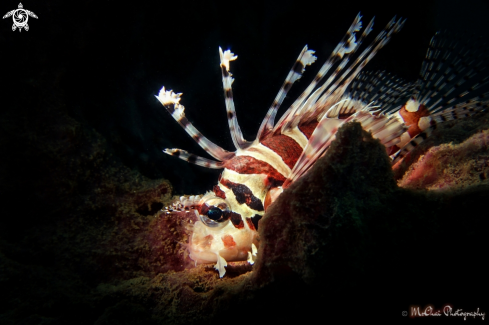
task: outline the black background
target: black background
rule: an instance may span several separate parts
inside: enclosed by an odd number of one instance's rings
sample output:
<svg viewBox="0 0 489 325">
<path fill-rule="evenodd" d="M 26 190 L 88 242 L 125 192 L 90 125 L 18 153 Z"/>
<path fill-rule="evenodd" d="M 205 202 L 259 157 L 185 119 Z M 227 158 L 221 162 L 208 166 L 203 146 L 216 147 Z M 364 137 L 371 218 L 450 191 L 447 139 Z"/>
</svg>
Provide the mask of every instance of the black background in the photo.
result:
<svg viewBox="0 0 489 325">
<path fill-rule="evenodd" d="M 483 19 L 488 9 L 487 1 L 414 1 L 381 3 L 369 1 L 327 1 L 317 2 L 295 1 L 222 1 L 151 1 L 124 3 L 112 1 L 90 1 L 71 3 L 59 1 L 23 2 L 25 9 L 33 11 L 40 19 L 29 18 L 29 32 L 11 32 L 12 18 L 1 20 L 0 34 L 2 73 L 2 110 L 21 109 L 26 116 L 30 113 L 27 108 L 19 108 L 20 99 L 31 95 L 30 83 L 48 74 L 48 80 L 61 89 L 66 110 L 71 116 L 93 128 L 105 137 L 116 158 L 150 178 L 165 177 L 171 181 L 177 194 L 201 193 L 211 188 L 219 172 L 188 164 L 161 153 L 164 148 L 179 148 L 209 158 L 177 124 L 154 97 L 163 85 L 183 94 L 182 104 L 186 107 L 186 116 L 208 138 L 227 150 L 233 150 L 226 119 L 219 64 L 218 47 L 231 50 L 239 56 L 231 68 L 234 75 L 234 98 L 240 125 L 246 139 L 252 140 L 267 110 L 299 52 L 305 44 L 316 51 L 318 62 L 306 70 L 306 75 L 293 88 L 281 111 L 304 89 L 350 25 L 357 13 L 362 12 L 364 27 L 372 17 L 376 16 L 373 34 L 378 33 L 393 16 L 408 18 L 404 28 L 367 66 L 367 70 L 386 70 L 410 81 L 416 79 L 430 39 L 436 30 L 449 28 L 456 31 L 468 30 L 483 34 L 489 30 Z M 6 12 L 17 7 L 17 1 L 2 2 L 2 10 Z"/>
</svg>

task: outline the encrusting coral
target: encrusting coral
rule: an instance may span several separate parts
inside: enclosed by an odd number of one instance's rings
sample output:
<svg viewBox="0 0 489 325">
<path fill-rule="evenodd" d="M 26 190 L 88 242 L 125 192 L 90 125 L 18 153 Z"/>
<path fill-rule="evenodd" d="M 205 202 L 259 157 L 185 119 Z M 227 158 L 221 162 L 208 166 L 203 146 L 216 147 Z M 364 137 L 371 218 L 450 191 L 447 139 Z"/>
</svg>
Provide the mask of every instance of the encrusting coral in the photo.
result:
<svg viewBox="0 0 489 325">
<path fill-rule="evenodd" d="M 475 134 L 461 144 L 443 144 L 429 149 L 416 163 L 412 164 L 404 176 L 399 182 L 399 186 L 406 188 L 417 189 L 450 189 L 467 187 L 481 183 L 485 184 L 489 183 L 489 129 Z"/>
</svg>

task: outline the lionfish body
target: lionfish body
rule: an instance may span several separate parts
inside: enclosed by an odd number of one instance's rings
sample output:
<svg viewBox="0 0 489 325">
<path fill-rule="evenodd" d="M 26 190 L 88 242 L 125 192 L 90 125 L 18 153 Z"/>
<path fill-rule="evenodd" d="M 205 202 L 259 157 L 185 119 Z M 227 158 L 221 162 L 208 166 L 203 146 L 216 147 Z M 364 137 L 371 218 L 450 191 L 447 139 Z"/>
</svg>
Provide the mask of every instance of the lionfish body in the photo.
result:
<svg viewBox="0 0 489 325">
<path fill-rule="evenodd" d="M 181 204 L 190 208 L 196 219 L 188 247 L 191 259 L 200 263 L 215 263 L 221 278 L 225 273 L 225 267 L 228 261 L 245 260 L 253 264 L 259 243 L 257 231 L 261 217 L 283 190 L 307 172 L 326 151 L 333 140 L 339 127 L 346 122 L 357 121 L 384 145 L 394 164 L 398 162 L 429 134 L 441 122 L 471 115 L 487 106 L 483 100 L 484 94 L 468 99 L 466 95 L 473 92 L 487 82 L 487 78 L 477 80 L 482 64 L 455 66 L 460 60 L 467 60 L 464 50 L 456 51 L 457 45 L 439 37 L 432 40 L 417 85 L 408 84 L 384 72 L 373 73 L 361 73 L 362 69 L 402 26 L 405 22 L 392 20 L 367 48 L 354 57 L 366 36 L 372 31 L 373 21 L 357 36 L 362 29 L 361 16 L 358 15 L 347 33 L 318 73 L 313 81 L 275 124 L 275 117 L 278 109 L 293 83 L 301 77 L 306 67 L 315 61 L 314 51 L 304 48 L 293 66 L 261 125 L 256 138 L 253 142 L 246 141 L 243 137 L 237 121 L 231 86 L 234 80 L 230 71 L 230 62 L 238 58 L 232 52 L 220 50 L 222 76 L 228 120 L 233 142 L 236 148 L 235 152 L 226 151 L 205 138 L 185 117 L 179 94 L 162 89 L 157 97 L 174 118 L 215 160 L 199 157 L 179 149 L 164 149 L 166 153 L 203 167 L 224 169 L 213 190 L 200 197 L 181 198 Z M 463 102 L 457 103 L 454 99 L 463 98 Z M 460 89 L 462 85 L 467 85 L 464 92 Z"/>
</svg>

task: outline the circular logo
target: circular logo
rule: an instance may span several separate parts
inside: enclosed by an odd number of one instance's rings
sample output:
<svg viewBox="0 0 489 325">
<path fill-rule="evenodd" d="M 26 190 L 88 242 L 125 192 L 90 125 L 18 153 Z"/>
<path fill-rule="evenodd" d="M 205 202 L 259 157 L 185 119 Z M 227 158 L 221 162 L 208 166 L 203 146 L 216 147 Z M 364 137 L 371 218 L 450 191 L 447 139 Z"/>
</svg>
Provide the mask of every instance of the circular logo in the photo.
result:
<svg viewBox="0 0 489 325">
<path fill-rule="evenodd" d="M 12 16 L 13 21 L 12 30 L 12 31 L 19 30 L 19 32 L 23 29 L 27 31 L 29 30 L 29 25 L 27 24 L 29 16 L 37 19 L 38 17 L 31 11 L 24 9 L 23 10 L 23 5 L 19 2 L 18 8 L 10 11 L 5 14 L 2 18 L 4 19 Z"/>
<path fill-rule="evenodd" d="M 21 28 L 25 26 L 26 25 L 28 20 L 28 16 L 26 11 L 22 9 L 17 9 L 13 15 L 13 19 L 14 23 L 16 26 Z"/>
</svg>

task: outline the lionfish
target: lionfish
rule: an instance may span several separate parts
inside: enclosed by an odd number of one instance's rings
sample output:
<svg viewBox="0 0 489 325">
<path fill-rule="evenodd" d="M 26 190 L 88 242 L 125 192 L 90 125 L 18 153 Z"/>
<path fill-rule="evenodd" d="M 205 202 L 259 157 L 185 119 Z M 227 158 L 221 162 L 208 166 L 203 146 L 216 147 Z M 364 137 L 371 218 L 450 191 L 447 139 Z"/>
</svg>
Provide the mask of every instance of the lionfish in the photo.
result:
<svg viewBox="0 0 489 325">
<path fill-rule="evenodd" d="M 310 84 L 275 124 L 276 113 L 291 87 L 304 74 L 305 68 L 316 61 L 315 52 L 306 45 L 293 65 L 265 117 L 254 141 L 245 141 L 238 123 L 233 99 L 232 86 L 234 80 L 230 71 L 230 63 L 238 58 L 229 50 L 223 51 L 219 48 L 221 70 L 229 128 L 236 151 L 232 152 L 223 149 L 206 138 L 185 117 L 184 106 L 180 104 L 181 94 L 162 88 L 156 97 L 182 127 L 215 161 L 197 156 L 180 149 L 164 149 L 165 153 L 204 167 L 224 170 L 212 190 L 201 196 L 182 197 L 166 209 L 167 213 L 185 209 L 196 216 L 187 248 L 191 259 L 198 263 L 213 263 L 222 278 L 228 261 L 247 261 L 253 265 L 257 254 L 259 221 L 267 209 L 284 190 L 306 173 L 328 149 L 339 127 L 351 121 L 357 121 L 385 146 L 393 165 L 400 161 L 442 122 L 469 116 L 486 108 L 488 101 L 483 99 L 489 92 L 470 98 L 489 79 L 480 76 L 485 67 L 483 57 L 487 55 L 467 46 L 467 40 L 453 41 L 438 32 L 431 41 L 418 80 L 414 85 L 385 72 L 365 73 L 361 70 L 404 24 L 405 20 L 393 18 L 387 25 L 359 55 L 355 56 L 363 41 L 372 30 L 373 20 L 362 30 L 362 16 L 358 14 L 350 28 Z"/>
</svg>

